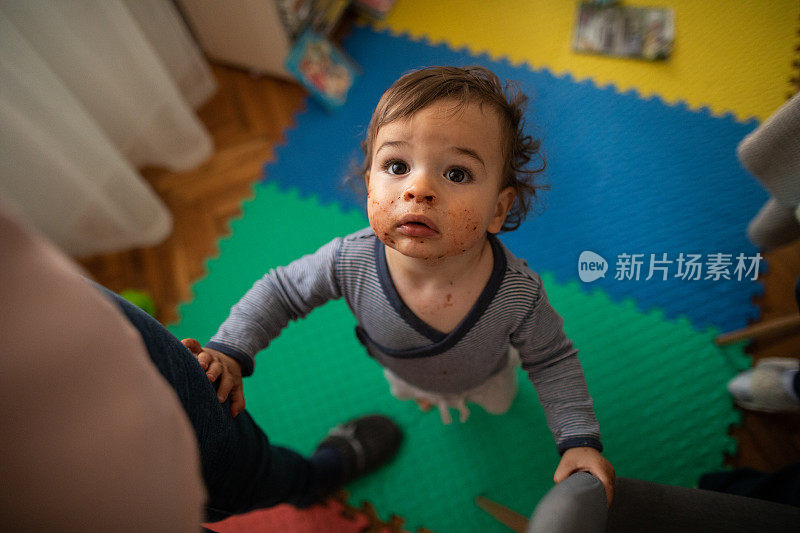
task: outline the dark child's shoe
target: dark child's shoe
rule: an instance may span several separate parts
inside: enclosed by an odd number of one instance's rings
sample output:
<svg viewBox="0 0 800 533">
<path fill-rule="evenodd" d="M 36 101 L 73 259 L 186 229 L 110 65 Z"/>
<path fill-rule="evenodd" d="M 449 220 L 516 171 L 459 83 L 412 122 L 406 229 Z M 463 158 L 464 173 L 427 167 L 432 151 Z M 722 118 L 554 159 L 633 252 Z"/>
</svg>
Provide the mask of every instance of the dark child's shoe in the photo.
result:
<svg viewBox="0 0 800 533">
<path fill-rule="evenodd" d="M 338 452 L 343 457 L 343 485 L 364 475 L 389 462 L 396 454 L 402 441 L 403 436 L 399 426 L 386 416 L 380 415 L 367 415 L 336 426 L 328 434 L 316 449 L 330 448 Z"/>
</svg>

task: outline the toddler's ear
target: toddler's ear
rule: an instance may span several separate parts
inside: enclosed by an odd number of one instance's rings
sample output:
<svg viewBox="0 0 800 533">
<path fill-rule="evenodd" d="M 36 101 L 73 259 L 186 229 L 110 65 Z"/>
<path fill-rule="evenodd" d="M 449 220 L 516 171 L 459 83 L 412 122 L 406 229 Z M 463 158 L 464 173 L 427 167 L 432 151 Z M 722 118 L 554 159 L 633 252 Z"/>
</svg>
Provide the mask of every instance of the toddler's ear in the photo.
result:
<svg viewBox="0 0 800 533">
<path fill-rule="evenodd" d="M 491 233 L 499 233 L 505 221 L 507 215 L 513 204 L 515 197 L 515 191 L 513 187 L 508 187 L 499 193 L 494 216 L 487 230 Z"/>
</svg>

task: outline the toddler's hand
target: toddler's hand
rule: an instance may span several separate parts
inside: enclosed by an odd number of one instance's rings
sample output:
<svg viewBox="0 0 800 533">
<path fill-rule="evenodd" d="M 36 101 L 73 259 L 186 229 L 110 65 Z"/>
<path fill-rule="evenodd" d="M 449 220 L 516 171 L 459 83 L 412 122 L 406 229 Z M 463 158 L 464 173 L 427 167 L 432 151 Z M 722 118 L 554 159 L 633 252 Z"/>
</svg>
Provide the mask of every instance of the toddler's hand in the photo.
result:
<svg viewBox="0 0 800 533">
<path fill-rule="evenodd" d="M 604 485 L 606 492 L 609 507 L 613 497 L 615 474 L 613 467 L 602 455 L 598 450 L 590 447 L 577 447 L 569 449 L 564 453 L 555 473 L 554 478 L 555 483 L 559 483 L 564 480 L 572 474 L 579 471 L 587 471 L 599 479 Z"/>
<path fill-rule="evenodd" d="M 230 394 L 231 400 L 230 411 L 234 418 L 245 408 L 241 370 L 240 364 L 234 359 L 221 352 L 208 348 L 203 348 L 196 339 L 184 339 L 180 342 L 189 349 L 195 356 L 209 379 L 212 383 L 221 377 L 217 392 L 218 399 L 222 404 Z"/>
</svg>

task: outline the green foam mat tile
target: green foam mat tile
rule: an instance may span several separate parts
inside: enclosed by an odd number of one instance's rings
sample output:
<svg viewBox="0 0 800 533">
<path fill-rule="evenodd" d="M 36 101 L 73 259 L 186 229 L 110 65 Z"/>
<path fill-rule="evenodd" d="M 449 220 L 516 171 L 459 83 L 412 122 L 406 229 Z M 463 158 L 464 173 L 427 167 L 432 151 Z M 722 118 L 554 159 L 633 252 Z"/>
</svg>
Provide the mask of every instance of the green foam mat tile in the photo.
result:
<svg viewBox="0 0 800 533">
<path fill-rule="evenodd" d="M 314 311 L 304 320 L 291 324 L 257 359 L 255 374 L 244 381 L 247 409 L 275 443 L 309 454 L 330 427 L 349 418 L 374 411 L 394 417 L 407 436 L 396 461 L 350 486 L 351 502 L 370 501 L 382 517 L 396 514 L 406 519 L 406 528 L 426 527 L 435 531 L 508 531 L 472 503 L 479 493 L 527 515 L 550 487 L 559 458 L 533 388 L 520 370 L 520 393 L 507 415 L 493 417 L 474 406 L 468 423 L 443 426 L 437 412 L 421 413 L 412 402 L 401 402 L 391 397 L 379 367 L 365 352 L 354 336 L 355 321 L 343 301 L 335 301 Z M 722 348 L 713 345 L 714 330 L 696 331 L 686 319 L 668 320 L 659 311 L 640 312 L 633 301 L 614 302 L 600 290 L 588 293 L 576 283 L 559 284 L 546 272 L 542 277 L 553 305 L 564 316 L 567 332 L 578 346 L 601 426 L 607 456 L 621 476 L 692 487 L 701 473 L 721 468 L 724 454 L 736 445 L 726 432 L 738 419 L 724 384 L 749 363 L 740 345 Z M 231 305 L 267 270 L 311 252 L 334 237 L 345 235 L 367 225 L 365 216 L 267 185 L 258 185 L 254 200 L 245 205 L 243 217 L 233 223 L 233 235 L 220 243 L 220 258 L 209 261 L 208 276 L 194 286 L 195 299 L 182 308 L 183 321 L 170 329 L 179 337 L 194 336 L 205 342 L 226 316 Z"/>
</svg>

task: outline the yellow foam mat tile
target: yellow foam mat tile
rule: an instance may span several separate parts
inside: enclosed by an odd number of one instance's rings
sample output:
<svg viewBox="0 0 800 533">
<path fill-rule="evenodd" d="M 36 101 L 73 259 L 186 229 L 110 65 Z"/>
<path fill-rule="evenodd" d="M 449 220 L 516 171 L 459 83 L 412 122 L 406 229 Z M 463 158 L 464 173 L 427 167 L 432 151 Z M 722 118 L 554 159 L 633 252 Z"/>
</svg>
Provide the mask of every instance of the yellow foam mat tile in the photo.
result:
<svg viewBox="0 0 800 533">
<path fill-rule="evenodd" d="M 713 0 L 625 1 L 626 6 L 671 7 L 675 14 L 675 47 L 669 61 L 657 62 L 573 53 L 571 39 L 578 2 L 566 0 L 398 0 L 386 21 L 377 25 L 414 38 L 426 38 L 434 43 L 443 42 L 455 48 L 465 47 L 473 53 L 486 53 L 495 58 L 506 58 L 513 63 L 526 63 L 533 69 L 547 68 L 557 75 L 569 73 L 577 79 L 590 79 L 600 86 L 612 84 L 620 91 L 635 89 L 644 97 L 656 95 L 671 103 L 684 101 L 692 108 L 708 107 L 715 115 L 730 112 L 743 121 L 755 118 L 762 121 L 785 101 L 792 72 L 793 49 L 798 43 L 797 33 L 800 4 L 797 0 Z"/>
</svg>

